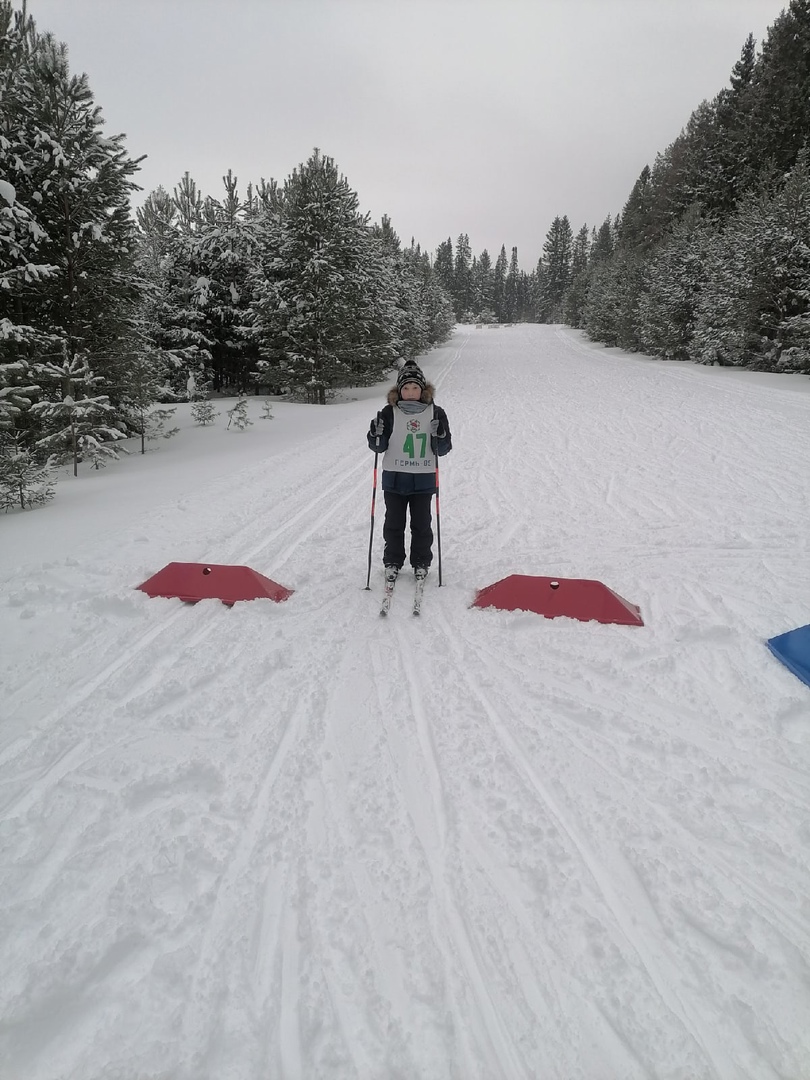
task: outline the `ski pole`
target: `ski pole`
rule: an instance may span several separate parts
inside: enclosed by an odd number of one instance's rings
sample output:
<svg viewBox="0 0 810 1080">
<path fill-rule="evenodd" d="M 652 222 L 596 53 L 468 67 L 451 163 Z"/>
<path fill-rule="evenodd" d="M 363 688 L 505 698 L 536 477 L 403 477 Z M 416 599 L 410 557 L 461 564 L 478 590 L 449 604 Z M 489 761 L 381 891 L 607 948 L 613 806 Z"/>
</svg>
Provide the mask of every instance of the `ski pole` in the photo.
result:
<svg viewBox="0 0 810 1080">
<path fill-rule="evenodd" d="M 439 457 L 437 449 L 436 454 L 435 483 L 436 483 L 436 526 L 437 546 L 438 568 L 438 587 L 442 587 L 442 569 L 441 546 L 440 511 L 439 484 Z"/>
<path fill-rule="evenodd" d="M 373 473 L 373 486 L 371 506 L 371 511 L 370 534 L 368 556 L 368 570 L 367 583 L 365 589 L 370 591 L 370 582 L 372 563 L 372 553 L 375 517 L 375 509 L 379 450 L 375 450 Z M 376 441 L 379 445 L 379 436 Z"/>
</svg>

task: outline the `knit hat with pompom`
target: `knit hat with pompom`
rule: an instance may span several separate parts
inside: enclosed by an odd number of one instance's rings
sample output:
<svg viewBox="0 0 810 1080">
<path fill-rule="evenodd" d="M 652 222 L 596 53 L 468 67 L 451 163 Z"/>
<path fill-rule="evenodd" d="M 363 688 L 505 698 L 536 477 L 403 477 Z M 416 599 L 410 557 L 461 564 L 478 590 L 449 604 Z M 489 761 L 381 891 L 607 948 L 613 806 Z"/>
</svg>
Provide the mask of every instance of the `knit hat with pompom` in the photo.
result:
<svg viewBox="0 0 810 1080">
<path fill-rule="evenodd" d="M 397 379 L 397 389 L 400 393 L 405 384 L 410 383 L 416 383 L 423 391 L 426 386 L 426 378 L 421 370 L 415 362 L 411 361 L 405 364 L 401 370 Z"/>
</svg>

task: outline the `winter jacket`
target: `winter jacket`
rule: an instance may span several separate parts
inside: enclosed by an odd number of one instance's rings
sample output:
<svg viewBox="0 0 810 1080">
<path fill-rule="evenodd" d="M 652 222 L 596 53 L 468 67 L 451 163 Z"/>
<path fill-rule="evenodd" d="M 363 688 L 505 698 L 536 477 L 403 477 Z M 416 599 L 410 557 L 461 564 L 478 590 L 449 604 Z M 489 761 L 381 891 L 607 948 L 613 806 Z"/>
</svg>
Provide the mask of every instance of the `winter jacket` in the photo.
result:
<svg viewBox="0 0 810 1080">
<path fill-rule="evenodd" d="M 436 492 L 435 472 L 424 474 L 404 473 L 382 470 L 381 490 L 395 492 L 402 495 L 421 494 L 432 494 Z M 372 420 L 367 437 L 370 449 L 383 454 L 387 450 L 394 423 L 394 409 L 400 399 L 395 387 L 388 392 L 388 403 L 378 415 L 382 418 L 384 427 L 383 433 L 378 437 L 375 431 L 376 417 Z M 434 405 L 434 418 L 439 421 L 438 435 L 431 439 L 431 448 L 440 457 L 448 453 L 452 448 L 452 439 L 446 414 L 441 407 Z M 435 389 L 429 382 L 422 393 L 420 400 L 426 405 L 434 402 Z"/>
</svg>

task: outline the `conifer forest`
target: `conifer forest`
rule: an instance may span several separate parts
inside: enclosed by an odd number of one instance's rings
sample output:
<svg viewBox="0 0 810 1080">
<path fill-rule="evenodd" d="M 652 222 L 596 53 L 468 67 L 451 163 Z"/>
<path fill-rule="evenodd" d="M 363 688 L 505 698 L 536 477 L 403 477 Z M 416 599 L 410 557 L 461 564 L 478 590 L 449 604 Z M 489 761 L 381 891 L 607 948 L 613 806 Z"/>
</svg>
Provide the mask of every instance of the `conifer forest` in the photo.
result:
<svg viewBox="0 0 810 1080">
<path fill-rule="evenodd" d="M 151 192 L 133 213 L 139 161 L 129 156 L 123 136 L 108 133 L 86 76 L 71 73 L 66 47 L 8 0 L 0 0 L 0 485 L 8 507 L 49 497 L 42 471 L 50 463 L 89 461 L 101 468 L 125 439 L 165 434 L 166 411 L 154 406 L 206 394 L 292 394 L 296 399 L 322 405 L 340 387 L 377 384 L 403 359 L 420 355 L 449 337 L 454 323 L 566 322 L 600 343 L 667 359 L 786 372 L 810 372 L 810 0 L 791 0 L 760 45 L 749 35 L 724 89 L 697 106 L 674 141 L 644 167 L 623 205 L 600 223 L 571 223 L 563 206 L 549 226 L 540 260 L 528 273 L 519 267 L 517 247 L 473 255 L 467 233 L 426 252 L 414 238 L 404 244 L 388 217 L 372 223 L 334 159 L 317 148 L 282 181 L 256 178 L 244 184 L 228 172 L 218 193 L 202 193 L 188 173 Z M 19 483 L 22 474 L 38 477 L 39 487 Z"/>
</svg>

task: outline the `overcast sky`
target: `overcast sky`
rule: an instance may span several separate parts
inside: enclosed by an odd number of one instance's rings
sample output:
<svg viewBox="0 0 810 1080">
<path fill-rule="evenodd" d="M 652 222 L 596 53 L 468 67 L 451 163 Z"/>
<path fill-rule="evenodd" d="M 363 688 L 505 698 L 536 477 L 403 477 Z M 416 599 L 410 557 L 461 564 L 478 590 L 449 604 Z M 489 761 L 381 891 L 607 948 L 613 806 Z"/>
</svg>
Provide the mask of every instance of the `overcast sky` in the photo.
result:
<svg viewBox="0 0 810 1080">
<path fill-rule="evenodd" d="M 111 133 L 125 132 L 131 156 L 147 155 L 138 178 L 147 193 L 161 184 L 170 191 L 187 169 L 205 194 L 221 196 L 221 176 L 231 168 L 243 186 L 262 177 L 282 180 L 318 146 L 336 162 L 374 221 L 386 212 L 404 242 L 413 237 L 432 253 L 442 240 L 468 232 L 474 254 L 517 245 L 521 269 L 532 270 L 553 217 L 567 214 L 575 231 L 620 211 L 641 169 L 674 140 L 696 106 L 725 86 L 749 31 L 760 43 L 788 0 L 28 0 L 39 30 L 50 30 L 69 45 L 72 71 L 86 71 Z"/>
</svg>

